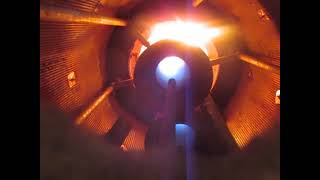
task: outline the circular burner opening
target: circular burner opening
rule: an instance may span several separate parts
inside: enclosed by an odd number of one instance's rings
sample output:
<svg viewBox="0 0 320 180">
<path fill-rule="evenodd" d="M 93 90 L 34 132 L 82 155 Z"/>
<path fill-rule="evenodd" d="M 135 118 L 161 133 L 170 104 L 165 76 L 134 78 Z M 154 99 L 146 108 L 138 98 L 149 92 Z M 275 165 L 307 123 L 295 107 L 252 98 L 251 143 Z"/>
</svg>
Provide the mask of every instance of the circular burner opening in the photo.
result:
<svg viewBox="0 0 320 180">
<path fill-rule="evenodd" d="M 156 72 L 156 76 L 157 80 L 161 86 L 162 87 L 166 89 L 168 85 L 168 81 L 171 79 L 175 79 L 176 83 L 176 85 L 178 88 L 182 86 L 187 78 L 188 78 L 189 71 L 188 73 L 188 67 L 184 60 L 176 56 L 169 56 L 160 61 L 161 62 L 157 65 Z"/>
</svg>

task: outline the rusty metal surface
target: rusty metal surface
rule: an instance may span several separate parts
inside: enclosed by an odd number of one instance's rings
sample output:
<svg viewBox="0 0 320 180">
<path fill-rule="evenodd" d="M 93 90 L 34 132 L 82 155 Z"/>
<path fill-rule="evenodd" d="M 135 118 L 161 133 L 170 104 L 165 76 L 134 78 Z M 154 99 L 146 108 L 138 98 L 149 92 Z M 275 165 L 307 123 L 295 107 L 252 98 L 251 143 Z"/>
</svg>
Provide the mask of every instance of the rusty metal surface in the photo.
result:
<svg viewBox="0 0 320 180">
<path fill-rule="evenodd" d="M 101 68 L 105 55 L 103 51 L 107 39 L 112 29 L 110 27 L 76 23 L 54 22 L 42 22 L 40 24 L 40 86 L 41 96 L 56 104 L 65 112 L 71 113 L 76 112 L 82 105 L 91 101 L 101 90 L 106 79 L 105 74 L 107 74 L 105 69 Z M 277 74 L 273 74 L 250 65 L 248 65 L 247 70 L 243 73 L 241 82 L 225 113 L 226 120 L 229 128 L 233 136 L 240 146 L 245 146 L 251 139 L 260 134 L 272 126 L 273 122 L 279 119 L 280 107 L 274 103 L 275 93 L 280 87 L 280 76 Z M 258 55 L 267 56 L 270 60 L 268 63 L 279 66 L 280 62 L 280 36 L 271 19 L 261 15 L 262 6 L 257 1 L 243 0 L 215 0 L 209 1 L 213 5 L 230 13 L 239 18 L 239 24 L 249 51 Z M 39 2 L 49 5 L 92 13 L 97 8 L 99 0 L 45 0 Z M 110 111 L 107 105 L 97 106 L 85 122 L 87 126 L 97 130 L 98 133 L 107 132 L 110 125 L 106 125 L 111 120 L 105 119 L 105 113 Z M 75 84 L 70 88 L 68 81 L 68 76 L 71 72 L 75 72 Z M 134 144 L 132 140 L 125 141 Z"/>
<path fill-rule="evenodd" d="M 99 4 L 100 0 L 40 0 L 40 4 L 43 4 L 50 5 L 62 8 L 68 8 L 70 9 L 77 10 L 85 12 L 93 12 Z"/>
<path fill-rule="evenodd" d="M 110 104 L 108 99 L 106 99 L 89 114 L 86 118 L 81 125 L 83 127 L 87 129 L 91 132 L 98 135 L 104 135 L 108 133 L 117 121 L 119 117 L 119 116 L 113 109 Z"/>
<path fill-rule="evenodd" d="M 240 147 L 244 147 L 246 145 L 255 137 L 263 133 L 273 126 L 273 123 L 279 119 L 280 110 L 279 106 L 274 103 L 275 94 L 276 90 L 280 88 L 280 74 L 272 73 L 248 64 L 241 77 L 241 80 L 237 89 L 230 101 L 225 112 L 224 112 L 229 130 Z M 280 66 L 280 34 L 273 20 L 259 2 L 255 0 L 209 0 L 208 2 L 219 9 L 229 13 L 238 19 L 238 24 L 240 28 L 243 40 L 246 46 L 246 50 L 251 54 L 258 57 L 266 57 L 265 62 L 271 65 Z"/>
<path fill-rule="evenodd" d="M 105 73 L 105 69 L 100 66 L 102 56 L 101 52 L 104 46 L 104 42 L 107 38 L 108 32 L 112 29 L 107 29 L 95 30 L 93 26 L 74 24 L 40 22 L 40 87 L 41 97 L 47 98 L 66 112 L 71 112 L 79 108 L 84 103 L 95 96 L 100 91 L 105 80 L 103 76 Z M 74 86 L 70 88 L 68 81 L 68 75 L 72 72 L 74 72 L 76 77 Z"/>
<path fill-rule="evenodd" d="M 266 11 L 262 5 L 256 0 L 208 0 L 209 3 L 213 5 L 217 8 L 229 13 L 238 18 L 238 21 L 244 41 L 249 51 L 261 56 L 267 57 L 270 59 L 270 63 L 279 66 L 280 62 L 280 35 L 278 30 L 274 22 L 270 18 L 266 20 L 265 16 L 261 17 L 261 12 L 265 12 L 266 15 Z"/>
<path fill-rule="evenodd" d="M 280 85 L 280 78 L 278 74 L 271 73 L 258 68 L 254 66 L 248 66 L 246 70 L 242 75 L 240 84 L 225 113 L 225 115 L 228 127 L 231 133 L 240 147 L 246 146 L 251 140 L 257 136 L 261 135 L 273 126 L 276 122 L 280 120 L 280 106 L 275 104 L 275 92 L 279 89 Z"/>
<path fill-rule="evenodd" d="M 145 138 L 147 131 L 147 129 L 144 129 L 132 128 L 129 132 L 128 136 L 125 139 L 123 143 L 123 147 L 127 148 L 126 149 L 126 151 L 144 151 L 145 149 Z"/>
<path fill-rule="evenodd" d="M 81 23 L 99 24 L 102 25 L 122 26 L 126 26 L 126 21 L 116 18 L 104 16 L 101 16 L 91 13 L 84 12 L 65 8 L 60 8 L 52 6 L 42 5 L 40 7 L 40 19 L 44 21 L 64 22 Z"/>
<path fill-rule="evenodd" d="M 105 64 L 104 62 L 106 57 L 104 50 L 113 29 L 107 26 L 100 26 L 82 23 L 52 22 L 44 21 L 40 21 L 40 98 L 45 100 L 55 105 L 64 112 L 74 117 L 91 102 L 92 102 L 101 91 L 107 79 Z M 93 110 L 82 125 L 99 134 L 107 133 L 116 120 L 117 114 L 113 112 L 108 102 L 103 102 Z M 41 3 L 54 5 L 58 7 L 69 8 L 85 12 L 92 12 L 98 1 L 41 1 Z M 109 11 L 107 16 L 112 16 L 113 11 Z"/>
</svg>

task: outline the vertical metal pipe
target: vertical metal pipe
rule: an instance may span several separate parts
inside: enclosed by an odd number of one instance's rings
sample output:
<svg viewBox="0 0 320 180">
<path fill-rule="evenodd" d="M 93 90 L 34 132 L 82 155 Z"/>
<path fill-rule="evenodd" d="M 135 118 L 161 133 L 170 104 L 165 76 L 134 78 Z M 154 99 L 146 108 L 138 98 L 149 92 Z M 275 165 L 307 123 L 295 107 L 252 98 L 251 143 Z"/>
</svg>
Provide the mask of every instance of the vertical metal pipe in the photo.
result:
<svg viewBox="0 0 320 180">
<path fill-rule="evenodd" d="M 175 146 L 175 130 L 176 110 L 176 82 L 174 79 L 170 79 L 168 82 L 166 101 L 165 108 L 165 118 L 164 118 L 162 123 L 161 124 L 159 141 L 159 145 L 161 146 L 170 147 Z"/>
<path fill-rule="evenodd" d="M 57 8 L 57 7 L 41 5 L 40 8 L 40 19 L 46 21 L 52 21 L 73 22 L 84 23 L 99 24 L 103 25 L 122 26 L 126 26 L 127 22 L 123 20 L 111 17 L 100 16 L 90 13 L 83 12 L 64 8 Z"/>
<path fill-rule="evenodd" d="M 165 107 L 165 111 L 164 115 L 166 116 L 162 119 L 160 130 L 159 139 L 159 145 L 161 148 L 164 160 L 165 159 L 166 159 L 161 165 L 160 169 L 161 168 L 163 172 L 161 179 L 172 180 L 174 180 L 176 175 L 175 176 L 176 171 L 175 171 L 177 164 L 177 158 L 175 154 L 175 142 L 176 140 L 175 135 L 175 131 L 176 109 L 176 83 L 174 79 L 170 79 L 168 82 Z"/>
</svg>

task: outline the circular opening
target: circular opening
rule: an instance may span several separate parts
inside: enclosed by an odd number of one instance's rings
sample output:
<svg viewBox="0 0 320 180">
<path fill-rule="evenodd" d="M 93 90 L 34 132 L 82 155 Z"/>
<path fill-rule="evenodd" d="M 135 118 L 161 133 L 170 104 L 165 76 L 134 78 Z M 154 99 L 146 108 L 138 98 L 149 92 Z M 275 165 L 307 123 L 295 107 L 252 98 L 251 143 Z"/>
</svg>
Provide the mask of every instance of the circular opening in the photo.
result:
<svg viewBox="0 0 320 180">
<path fill-rule="evenodd" d="M 191 46 L 195 46 L 201 48 L 204 53 L 210 58 L 208 59 L 214 59 L 218 58 L 218 53 L 214 43 L 215 38 L 224 34 L 224 28 L 211 26 L 204 22 L 195 22 L 190 20 L 171 20 L 162 21 L 152 24 L 154 25 L 141 33 L 146 38 L 150 45 L 162 40 L 173 40 L 181 42 Z M 131 54 L 134 54 L 134 56 L 130 56 L 129 63 L 129 69 L 130 77 L 134 79 L 134 74 L 135 68 L 138 58 L 147 48 L 141 44 L 140 40 L 137 39 Z M 215 85 L 218 78 L 220 64 L 212 67 L 213 71 L 213 80 L 211 84 L 211 91 Z M 167 87 L 166 83 L 165 85 L 160 85 L 163 87 Z"/>
<path fill-rule="evenodd" d="M 188 68 L 186 63 L 185 62 L 185 61 L 178 57 L 174 56 L 170 56 L 165 58 L 157 65 L 156 72 L 156 76 L 158 81 L 163 88 L 167 88 L 168 84 L 168 81 L 171 79 L 175 79 L 177 88 L 178 87 L 181 87 L 187 77 L 188 73 Z"/>
</svg>

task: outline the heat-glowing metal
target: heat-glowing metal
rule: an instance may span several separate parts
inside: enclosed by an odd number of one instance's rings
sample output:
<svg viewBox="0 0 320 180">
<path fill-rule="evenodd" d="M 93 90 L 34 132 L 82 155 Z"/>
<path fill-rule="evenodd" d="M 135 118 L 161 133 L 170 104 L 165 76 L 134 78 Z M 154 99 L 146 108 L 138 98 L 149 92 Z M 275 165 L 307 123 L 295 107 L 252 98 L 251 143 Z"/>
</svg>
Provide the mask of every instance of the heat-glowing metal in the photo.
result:
<svg viewBox="0 0 320 180">
<path fill-rule="evenodd" d="M 206 46 L 213 38 L 218 36 L 221 33 L 219 29 L 215 28 L 209 28 L 202 24 L 193 22 L 186 22 L 178 20 L 176 21 L 168 21 L 157 24 L 153 27 L 150 35 L 148 39 L 148 41 L 151 45 L 161 40 L 163 40 L 167 39 L 179 41 L 187 44 L 193 46 L 200 47 L 208 56 L 208 51 L 206 47 Z M 141 49 L 140 54 L 147 48 L 144 45 Z"/>
</svg>

